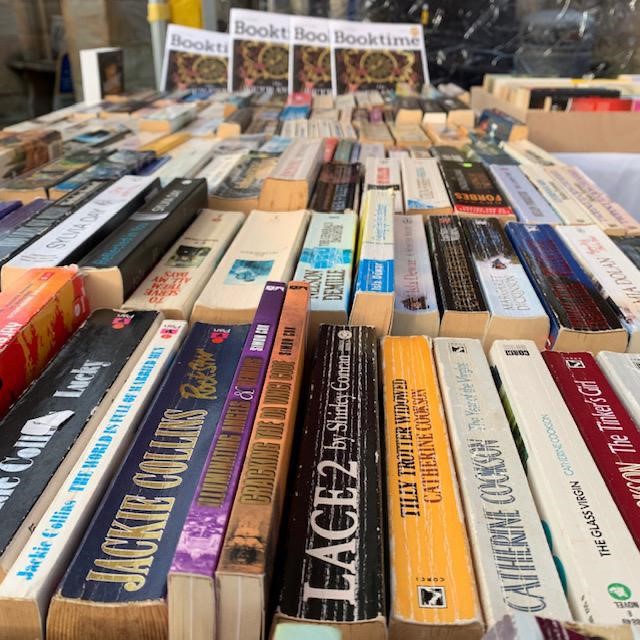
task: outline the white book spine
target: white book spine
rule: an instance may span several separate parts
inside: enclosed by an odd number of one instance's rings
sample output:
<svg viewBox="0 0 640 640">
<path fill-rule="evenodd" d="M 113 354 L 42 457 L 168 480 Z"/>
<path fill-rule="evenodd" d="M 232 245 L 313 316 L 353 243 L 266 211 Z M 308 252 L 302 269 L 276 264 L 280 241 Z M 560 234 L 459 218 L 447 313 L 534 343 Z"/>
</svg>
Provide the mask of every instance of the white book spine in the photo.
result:
<svg viewBox="0 0 640 640">
<path fill-rule="evenodd" d="M 517 450 L 481 344 L 478 340 L 468 339 L 436 338 L 434 342 L 434 352 L 453 453 L 455 458 L 481 599 L 487 625 L 492 626 L 505 615 L 522 612 L 560 620 L 570 620 L 571 614 Z"/>
<path fill-rule="evenodd" d="M 640 272 L 631 261 L 602 230 L 596 226 L 559 226 L 557 230 L 562 239 L 605 298 L 615 305 L 622 321 L 630 336 L 627 350 L 631 352 L 640 352 Z"/>
<path fill-rule="evenodd" d="M 160 167 L 153 175 L 153 177 L 159 178 L 164 187 L 172 180 L 176 178 L 188 177 L 192 177 L 202 169 L 211 159 L 215 152 L 216 142 L 197 138 L 188 140 L 170 153 L 171 159 Z"/>
<path fill-rule="evenodd" d="M 280 180 L 291 181 L 305 181 L 309 182 L 314 179 L 321 164 L 324 150 L 324 140 L 310 140 L 297 139 L 292 142 L 281 155 L 276 166 L 269 177 Z"/>
<path fill-rule="evenodd" d="M 236 165 L 239 162 L 244 158 L 247 152 L 243 151 L 232 153 L 217 156 L 196 175 L 197 178 L 206 178 L 208 190 L 209 195 L 213 195 L 215 191 Z"/>
<path fill-rule="evenodd" d="M 400 170 L 400 164 L 398 160 L 394 158 L 385 158 L 369 157 L 364 161 L 365 172 L 364 183 L 365 185 L 364 190 L 375 189 L 393 189 L 395 193 L 394 198 L 394 212 L 401 213 L 404 211 Z"/>
<path fill-rule="evenodd" d="M 440 173 L 437 158 L 409 158 L 403 157 L 401 161 L 401 168 L 405 209 L 406 213 L 435 209 L 450 209 L 451 205 L 444 182 Z"/>
<path fill-rule="evenodd" d="M 562 164 L 553 156 L 541 148 L 527 140 L 521 140 L 512 142 L 504 142 L 502 146 L 504 150 L 522 165 L 532 165 L 549 166 L 558 164 Z"/>
<path fill-rule="evenodd" d="M 612 499 L 595 463 L 536 346 L 532 341 L 515 341 L 497 340 L 491 347 L 489 359 L 499 377 L 503 397 L 538 510 L 548 530 L 552 550 L 566 580 L 568 600 L 575 620 L 600 625 L 624 625 L 633 620 L 640 624 L 640 554 L 623 520 Z"/>
<path fill-rule="evenodd" d="M 50 598 L 67 564 L 75 551 L 94 511 L 127 448 L 137 424 L 186 332 L 186 322 L 164 320 L 118 394 L 68 476 L 0 586 L 0 606 L 11 606 L 11 600 L 22 599 L 35 600 L 39 609 L 43 626 Z"/>
<path fill-rule="evenodd" d="M 640 354 L 624 354 L 615 352 L 601 351 L 596 356 L 598 364 L 619 397 L 640 431 Z"/>
</svg>

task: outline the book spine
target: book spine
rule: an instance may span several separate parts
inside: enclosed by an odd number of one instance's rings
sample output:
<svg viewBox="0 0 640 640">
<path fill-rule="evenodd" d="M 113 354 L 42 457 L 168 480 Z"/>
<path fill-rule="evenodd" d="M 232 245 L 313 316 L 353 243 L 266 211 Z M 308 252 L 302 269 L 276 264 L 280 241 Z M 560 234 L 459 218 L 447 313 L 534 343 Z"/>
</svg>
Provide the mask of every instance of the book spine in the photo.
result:
<svg viewBox="0 0 640 640">
<path fill-rule="evenodd" d="M 394 200 L 394 213 L 403 213 L 403 202 L 400 169 L 400 165 L 397 159 L 387 158 L 368 157 L 364 163 L 365 171 L 365 182 L 364 191 L 371 189 L 393 189 L 395 193 Z"/>
<path fill-rule="evenodd" d="M 52 201 L 39 198 L 18 208 L 12 210 L 2 217 L 0 224 L 0 243 L 8 236 L 16 232 L 19 228 L 32 219 L 46 207 L 54 203 Z"/>
<path fill-rule="evenodd" d="M 527 318 L 546 315 L 544 310 L 499 220 L 487 218 L 485 219 L 462 219 L 461 223 L 473 257 L 475 269 L 491 314 L 515 318 Z"/>
<path fill-rule="evenodd" d="M 358 184 L 360 179 L 359 165 L 343 164 L 336 162 L 324 163 L 308 208 L 318 212 L 342 212 L 346 209 L 354 209 Z"/>
<path fill-rule="evenodd" d="M 224 537 L 255 416 L 285 296 L 286 284 L 268 281 L 259 305 L 219 420 L 209 452 L 174 555 L 170 570 L 171 574 L 186 573 L 213 577 L 219 558 Z M 197 546 L 197 554 L 193 553 Z"/>
<path fill-rule="evenodd" d="M 640 239 L 636 237 L 620 238 L 619 237 L 614 239 L 615 243 L 633 263 L 636 268 L 640 269 Z"/>
<path fill-rule="evenodd" d="M 0 612 L 12 598 L 33 598 L 46 604 L 41 610 L 42 622 L 59 573 L 63 571 L 114 471 L 126 450 L 138 422 L 186 333 L 186 323 L 178 321 L 164 321 L 160 326 L 70 472 L 9 572 L 0 586 Z"/>
<path fill-rule="evenodd" d="M 589 278 L 569 252 L 553 227 L 546 225 L 510 224 L 506 226 L 507 233 L 537 293 L 551 320 L 552 334 L 557 335 L 560 328 L 565 327 L 582 331 L 603 331 L 619 328 L 620 324 L 613 310 L 597 291 Z"/>
<path fill-rule="evenodd" d="M 433 158 L 405 158 L 401 161 L 405 209 L 407 213 L 422 212 L 433 210 L 444 213 L 451 213 L 451 205 L 446 188 L 440 173 L 437 160 Z"/>
<path fill-rule="evenodd" d="M 309 285 L 301 282 L 291 282 L 288 287 L 256 417 L 243 469 L 223 545 L 217 575 L 227 572 L 268 576 L 265 586 L 265 599 L 269 589 L 269 580 L 273 573 L 279 526 L 285 497 L 285 491 L 295 427 L 301 381 L 306 338 L 309 295 Z M 253 547 L 247 538 L 263 542 L 257 547 Z M 221 604 L 222 617 L 226 608 Z"/>
<path fill-rule="evenodd" d="M 430 252 L 435 268 L 435 284 L 441 311 L 481 312 L 488 310 L 472 262 L 469 248 L 464 235 L 460 219 L 450 216 L 435 216 L 426 218 Z"/>
<path fill-rule="evenodd" d="M 351 290 L 355 240 L 357 227 L 357 217 L 356 213 L 332 214 L 314 213 L 312 217 L 295 273 L 294 279 L 309 283 L 310 313 L 337 310 L 347 313 Z"/>
<path fill-rule="evenodd" d="M 481 344 L 478 340 L 439 338 L 434 341 L 434 352 L 453 453 L 459 478 L 469 537 L 472 546 L 477 580 L 487 625 L 491 626 L 510 613 L 523 612 L 564 620 L 571 620 L 571 614 L 507 419 L 504 412 Z"/>
<path fill-rule="evenodd" d="M 630 335 L 628 351 L 640 351 L 640 274 L 631 261 L 618 249 L 613 241 L 598 226 L 584 226 L 566 226 L 558 227 L 557 232 L 573 254 L 599 291 L 617 312 L 620 319 Z"/>
<path fill-rule="evenodd" d="M 385 625 L 384 556 L 381 483 L 376 334 L 373 328 L 322 325 L 319 333 L 317 355 L 311 376 L 310 393 L 296 464 L 296 473 L 290 497 L 287 553 L 282 567 L 284 579 L 280 597 L 279 612 L 282 617 L 330 623 L 353 623 L 377 621 Z"/>
<path fill-rule="evenodd" d="M 636 425 L 640 425 L 640 354 L 625 353 L 625 354 L 601 351 L 597 356 L 597 362 L 619 399 L 623 404 Z"/>
<path fill-rule="evenodd" d="M 640 555 L 628 530 L 610 495 L 594 461 L 580 435 L 578 429 L 535 344 L 529 341 L 495 341 L 490 352 L 490 361 L 498 377 L 500 389 L 538 510 L 543 520 L 559 570 L 567 585 L 567 596 L 576 621 L 604 625 L 624 625 L 640 619 L 640 604 L 635 594 L 640 593 Z"/>
<path fill-rule="evenodd" d="M 359 292 L 374 293 L 394 293 L 394 268 L 393 201 L 394 196 L 392 190 L 378 191 L 373 190 L 366 193 L 363 201 L 357 274 L 354 287 L 355 295 Z"/>
<path fill-rule="evenodd" d="M 199 479 L 222 407 L 230 387 L 248 331 L 246 326 L 205 325 L 197 323 L 193 327 L 155 397 L 127 453 L 62 580 L 49 612 L 49 629 L 63 628 L 66 614 L 65 601 L 98 603 L 127 606 L 137 602 L 163 601 L 166 593 L 167 576 L 173 555 Z M 153 540 L 141 546 L 136 528 L 142 522 L 153 534 Z M 121 565 L 121 554 L 128 549 L 136 552 L 136 563 Z M 118 617 L 111 620 L 112 627 L 133 625 L 136 609 L 131 609 L 132 617 L 123 622 Z M 166 630 L 166 618 L 158 623 Z M 123 535 L 112 535 L 118 529 Z"/>
<path fill-rule="evenodd" d="M 387 498 L 389 529 L 389 557 L 391 592 L 390 628 L 403 623 L 429 626 L 474 627 L 480 636 L 482 625 L 470 550 L 468 544 L 433 359 L 430 340 L 422 336 L 407 337 L 384 337 L 382 343 L 382 358 L 386 437 Z"/>
<path fill-rule="evenodd" d="M 520 222 L 546 224 L 560 224 L 561 220 L 555 211 L 527 178 L 518 166 L 494 165 L 489 169 L 498 186 L 508 198 Z"/>
<path fill-rule="evenodd" d="M 543 352 L 543 358 L 574 419 L 583 438 L 637 546 L 640 547 L 640 509 L 638 492 L 635 482 L 635 477 L 640 466 L 640 434 L 636 426 L 597 365 L 593 356 L 588 353 L 573 353 Z"/>
</svg>

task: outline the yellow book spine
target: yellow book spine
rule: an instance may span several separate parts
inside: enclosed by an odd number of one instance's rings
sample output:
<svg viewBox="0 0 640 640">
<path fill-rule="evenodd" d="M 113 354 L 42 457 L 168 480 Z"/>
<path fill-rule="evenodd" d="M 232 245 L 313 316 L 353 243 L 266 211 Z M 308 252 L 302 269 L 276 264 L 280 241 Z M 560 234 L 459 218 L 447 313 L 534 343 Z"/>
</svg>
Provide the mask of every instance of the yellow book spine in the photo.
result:
<svg viewBox="0 0 640 640">
<path fill-rule="evenodd" d="M 391 613 L 390 628 L 392 637 L 395 624 L 447 626 L 446 637 L 480 637 L 482 632 L 481 614 L 472 563 L 438 384 L 429 338 L 422 336 L 386 337 L 382 342 L 387 473 L 387 490 L 390 548 L 391 596 Z M 398 629 L 398 637 L 404 637 Z"/>
</svg>

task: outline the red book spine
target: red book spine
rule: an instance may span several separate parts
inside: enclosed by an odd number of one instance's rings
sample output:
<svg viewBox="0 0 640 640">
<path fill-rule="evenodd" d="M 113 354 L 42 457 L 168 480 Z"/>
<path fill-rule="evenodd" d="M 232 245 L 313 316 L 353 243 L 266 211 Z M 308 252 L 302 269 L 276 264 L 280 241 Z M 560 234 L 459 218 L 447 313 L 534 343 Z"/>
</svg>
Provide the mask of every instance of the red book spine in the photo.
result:
<svg viewBox="0 0 640 640">
<path fill-rule="evenodd" d="M 618 398 L 591 354 L 586 352 L 574 353 L 548 352 L 542 353 L 543 357 L 616 504 L 636 544 L 640 549 L 640 435 L 633 421 Z M 592 531 L 594 537 L 598 535 L 599 530 L 595 526 Z M 586 520 L 591 515 L 586 509 L 583 513 Z"/>
</svg>

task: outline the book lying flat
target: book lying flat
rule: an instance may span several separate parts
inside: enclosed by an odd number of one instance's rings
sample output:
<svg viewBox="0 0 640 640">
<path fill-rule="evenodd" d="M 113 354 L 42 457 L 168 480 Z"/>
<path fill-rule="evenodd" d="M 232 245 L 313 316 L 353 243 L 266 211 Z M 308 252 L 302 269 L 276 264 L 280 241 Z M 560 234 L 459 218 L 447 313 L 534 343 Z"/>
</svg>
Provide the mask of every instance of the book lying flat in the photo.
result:
<svg viewBox="0 0 640 640">
<path fill-rule="evenodd" d="M 395 302 L 391 335 L 422 335 L 434 337 L 438 335 L 440 322 L 440 318 L 424 223 L 421 216 L 408 216 L 394 215 L 394 220 Z"/>
<path fill-rule="evenodd" d="M 238 212 L 217 212 L 204 209 L 162 258 L 123 305 L 124 309 L 154 310 L 161 311 L 166 318 L 188 320 L 195 302 L 244 220 L 244 215 Z"/>
<path fill-rule="evenodd" d="M 386 484 L 389 537 L 390 606 L 389 631 L 391 637 L 412 640 L 428 637 L 472 639 L 482 637 L 483 624 L 473 567 L 447 431 L 431 348 L 431 340 L 426 336 L 388 337 L 382 339 L 381 348 L 385 422 Z"/>
<path fill-rule="evenodd" d="M 502 396 L 539 513 L 545 525 L 550 545 L 558 566 L 568 586 L 567 596 L 573 617 L 576 621 L 597 625 L 602 629 L 599 635 L 607 636 L 606 625 L 621 626 L 640 613 L 640 603 L 634 595 L 640 592 L 640 554 L 579 432 L 577 427 L 536 346 L 530 341 L 495 341 L 488 358 L 495 371 Z"/>
<path fill-rule="evenodd" d="M 196 301 L 191 317 L 191 322 L 202 322 L 238 324 L 251 322 L 267 280 L 289 281 L 292 277 L 307 227 L 309 214 L 305 209 L 295 212 L 285 212 L 281 213 L 254 211 L 250 214 L 217 267 L 213 275 Z"/>
<path fill-rule="evenodd" d="M 507 233 L 536 292 L 550 319 L 551 325 L 550 339 L 553 350 L 562 351 L 589 351 L 595 353 L 601 350 L 625 351 L 628 343 L 628 335 L 614 310 L 598 290 L 555 230 L 558 227 L 509 223 L 506 227 Z"/>
<path fill-rule="evenodd" d="M 523 612 L 565 620 L 571 620 L 571 612 L 537 511 L 508 421 L 503 409 L 482 345 L 478 340 L 459 338 L 436 338 L 433 348 L 448 426 L 448 431 L 456 466 L 482 606 L 487 627 L 497 623 L 504 615 Z"/>
<path fill-rule="evenodd" d="M 163 186 L 167 186 L 172 180 L 180 178 L 188 178 L 193 177 L 205 167 L 213 157 L 216 152 L 216 142 L 211 140 L 200 138 L 194 138 L 185 142 L 176 148 L 172 150 L 169 160 L 161 165 L 157 170 L 153 171 L 150 175 L 155 178 L 158 178 Z"/>
<path fill-rule="evenodd" d="M 186 323 L 178 321 L 163 321 L 158 328 L 69 473 L 0 586 L 0 625 L 16 637 L 32 637 L 45 638 L 45 622 L 50 599 L 61 575 L 65 570 L 103 494 L 127 448 L 138 424 L 186 332 Z"/>
<path fill-rule="evenodd" d="M 393 207 L 394 193 L 392 189 L 385 190 L 370 190 L 365 194 L 361 210 L 360 229 L 358 244 L 357 269 L 349 324 L 374 326 L 379 337 L 389 333 L 392 325 L 395 295 L 394 274 L 394 216 Z"/>
<path fill-rule="evenodd" d="M 521 165 L 531 165 L 550 166 L 562 163 L 551 154 L 528 140 L 519 140 L 502 143 L 502 148 L 513 157 Z"/>
</svg>

